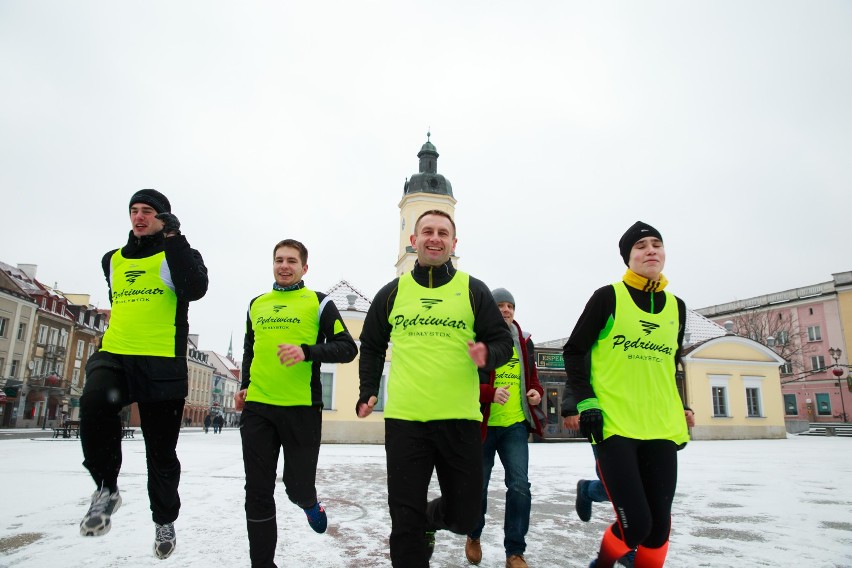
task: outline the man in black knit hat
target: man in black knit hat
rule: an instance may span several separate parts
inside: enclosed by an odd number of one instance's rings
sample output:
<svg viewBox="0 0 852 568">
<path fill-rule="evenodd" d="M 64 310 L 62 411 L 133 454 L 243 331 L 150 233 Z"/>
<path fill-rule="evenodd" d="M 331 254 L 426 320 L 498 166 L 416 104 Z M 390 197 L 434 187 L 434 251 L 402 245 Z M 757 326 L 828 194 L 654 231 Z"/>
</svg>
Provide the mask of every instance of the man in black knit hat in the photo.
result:
<svg viewBox="0 0 852 568">
<path fill-rule="evenodd" d="M 102 268 L 110 291 L 111 317 L 99 351 L 89 358 L 86 368 L 86 381 L 80 403 L 80 433 L 85 465 L 96 484 L 90 507 L 80 524 L 82 536 L 102 536 L 111 529 L 111 515 L 122 505 L 117 483 L 121 462 L 122 423 L 119 414 L 126 405 L 137 402 L 146 447 L 149 501 L 155 528 L 154 554 L 161 559 L 168 557 L 176 546 L 174 523 L 180 508 L 178 489 L 181 468 L 175 451 L 188 387 L 187 370 L 188 304 L 204 296 L 208 286 L 207 270 L 198 251 L 190 247 L 167 198 L 155 189 L 143 189 L 132 195 L 129 205 L 131 230 L 127 243 L 121 248 L 108 251 L 102 259 Z"/>
</svg>

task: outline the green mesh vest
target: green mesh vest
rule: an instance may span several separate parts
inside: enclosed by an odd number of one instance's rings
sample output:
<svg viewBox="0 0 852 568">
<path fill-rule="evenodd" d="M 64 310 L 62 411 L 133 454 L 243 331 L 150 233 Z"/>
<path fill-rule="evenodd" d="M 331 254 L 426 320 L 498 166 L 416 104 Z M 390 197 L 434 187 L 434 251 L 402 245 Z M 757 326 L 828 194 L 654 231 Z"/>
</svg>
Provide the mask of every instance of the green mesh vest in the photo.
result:
<svg viewBox="0 0 852 568">
<path fill-rule="evenodd" d="M 390 338 L 393 346 L 384 417 L 414 421 L 426 421 L 452 419 L 483 420 L 479 408 L 479 384 L 477 368 L 469 356 L 467 342 L 476 339 L 473 328 L 474 316 L 469 299 L 469 275 L 458 270 L 448 284 L 435 288 L 428 288 L 418 285 L 409 272 L 400 277 L 398 291 L 388 320 L 392 327 Z"/>
<path fill-rule="evenodd" d="M 312 345 L 316 343 L 319 330 L 319 303 L 316 292 L 306 288 L 289 291 L 271 291 L 256 298 L 250 308 L 251 328 L 254 332 L 254 355 L 250 369 L 251 380 L 245 400 L 280 406 L 310 406 L 312 402 L 311 394 L 312 362 L 304 361 L 289 367 L 281 364 L 277 354 L 279 344 Z"/>
<path fill-rule="evenodd" d="M 613 284 L 616 298 L 615 317 L 603 331 L 591 351 L 591 383 L 604 415 L 604 438 L 615 435 L 638 439 L 667 439 L 679 444 L 689 441 L 682 403 L 675 383 L 675 354 L 677 350 L 679 316 L 676 298 L 667 292 L 664 309 L 655 315 L 637 308 L 623 282 Z"/>
<path fill-rule="evenodd" d="M 120 249 L 112 255 L 110 262 L 110 281 L 112 296 L 110 322 L 102 341 L 102 350 L 115 354 L 175 357 L 176 316 L 177 298 L 164 252 L 140 259 L 128 259 L 123 257 Z"/>
<path fill-rule="evenodd" d="M 508 427 L 519 422 L 524 422 L 525 418 L 522 406 L 521 397 L 526 396 L 524 387 L 520 384 L 522 379 L 521 364 L 517 347 L 513 347 L 513 354 L 509 361 L 504 365 L 495 370 L 494 388 L 507 388 L 509 395 L 509 400 L 503 405 L 492 402 L 489 415 L 488 426 Z"/>
</svg>

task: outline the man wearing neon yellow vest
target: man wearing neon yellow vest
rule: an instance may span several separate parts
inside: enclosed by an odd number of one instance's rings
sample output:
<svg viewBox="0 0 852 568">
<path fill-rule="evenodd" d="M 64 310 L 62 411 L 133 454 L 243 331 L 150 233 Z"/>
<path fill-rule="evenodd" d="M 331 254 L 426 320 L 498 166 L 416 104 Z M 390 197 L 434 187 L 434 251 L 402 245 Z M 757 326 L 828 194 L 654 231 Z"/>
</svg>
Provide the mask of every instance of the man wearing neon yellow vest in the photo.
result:
<svg viewBox="0 0 852 568">
<path fill-rule="evenodd" d="M 562 414 L 568 417 L 579 414 L 579 429 L 595 446 L 598 472 L 616 512 L 616 520 L 604 533 L 597 557 L 589 565 L 595 568 L 610 568 L 635 547 L 635 565 L 650 568 L 662 567 L 667 554 L 671 524 L 671 509 L 677 481 L 677 451 L 684 447 L 689 438 L 683 407 L 675 380 L 676 362 L 680 355 L 686 315 L 684 302 L 665 290 L 668 282 L 662 273 L 666 257 L 661 232 L 640 220 L 626 230 L 619 242 L 619 250 L 628 270 L 621 281 L 598 289 L 588 302 L 563 350 L 567 379 Z"/>
<path fill-rule="evenodd" d="M 480 372 L 480 401 L 483 414 L 481 429 L 483 441 L 483 483 L 480 519 L 477 528 L 468 535 L 465 546 L 466 560 L 474 566 L 482 561 L 480 538 L 484 528 L 487 506 L 488 488 L 496 454 L 500 457 L 505 473 L 505 485 L 504 546 L 506 558 L 506 568 L 528 568 L 524 556 L 531 509 L 531 494 L 528 473 L 528 437 L 532 433 L 542 436 L 542 426 L 536 411 L 544 393 L 538 378 L 533 342 L 529 334 L 524 332 L 515 318 L 515 298 L 505 287 L 492 290 L 492 295 L 512 335 L 514 345 L 512 357 L 508 363 L 490 372 Z"/>
<path fill-rule="evenodd" d="M 413 270 L 381 288 L 369 308 L 361 335 L 360 374 L 360 397 L 355 409 L 359 418 L 368 416 L 376 404 L 388 343 L 394 344 L 384 407 L 387 466 L 388 500 L 391 518 L 390 555 L 394 568 L 427 568 L 434 548 L 434 532 L 442 528 L 464 536 L 475 529 L 481 512 L 482 464 L 478 369 L 493 370 L 509 361 L 513 346 L 511 335 L 485 283 L 454 268 L 450 259 L 457 243 L 455 223 L 445 211 L 429 210 L 417 219 L 410 241 L 418 256 Z M 427 503 L 427 493 L 433 469 L 437 474 L 442 496 Z"/>
<path fill-rule="evenodd" d="M 146 449 L 150 506 L 155 527 L 154 553 L 160 559 L 168 557 L 177 545 L 174 524 L 181 505 L 178 490 L 181 469 L 176 448 L 188 386 L 187 371 L 188 305 L 206 294 L 208 283 L 207 269 L 199 252 L 190 247 L 167 198 L 155 189 L 143 189 L 133 195 L 129 203 L 131 230 L 126 246 L 109 252 L 103 257 L 102 266 L 110 291 L 111 317 L 99 351 L 87 361 L 85 386 L 80 402 L 80 433 L 85 465 L 97 485 L 89 510 L 79 526 L 83 536 L 105 535 L 111 529 L 111 515 L 122 505 L 117 483 L 121 462 L 122 425 L 119 414 L 123 407 L 133 402 L 137 403 Z"/>
<path fill-rule="evenodd" d="M 336 306 L 329 296 L 306 288 L 302 278 L 308 269 L 308 252 L 304 244 L 291 238 L 276 243 L 273 252 L 273 289 L 251 300 L 248 308 L 241 377 L 241 390 L 235 394 L 236 409 L 242 411 L 240 425 L 246 481 L 245 507 L 252 568 L 275 568 L 274 558 L 277 542 L 277 525 L 274 495 L 279 449 L 284 448 L 284 482 L 288 499 L 304 510 L 309 524 L 315 532 L 324 533 L 327 527 L 327 514 L 318 499 L 315 483 L 321 436 L 323 402 L 320 369 L 322 363 L 344 363 L 352 361 L 357 354 L 357 346 L 345 326 Z M 291 561 L 286 566 L 299 565 Z"/>
</svg>

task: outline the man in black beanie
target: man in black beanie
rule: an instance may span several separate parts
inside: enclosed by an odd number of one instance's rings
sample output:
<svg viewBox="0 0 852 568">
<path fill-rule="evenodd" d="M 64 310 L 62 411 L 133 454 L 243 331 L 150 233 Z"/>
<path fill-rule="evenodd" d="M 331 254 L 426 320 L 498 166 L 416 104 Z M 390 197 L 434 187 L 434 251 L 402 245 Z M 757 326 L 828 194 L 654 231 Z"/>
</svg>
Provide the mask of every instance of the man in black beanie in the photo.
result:
<svg viewBox="0 0 852 568">
<path fill-rule="evenodd" d="M 131 229 L 126 246 L 106 252 L 102 260 L 102 269 L 109 287 L 111 310 L 110 322 L 102 340 L 101 349 L 89 358 L 86 367 L 86 381 L 80 403 L 80 433 L 84 462 L 97 486 L 88 511 L 80 524 L 81 536 L 105 535 L 111 529 L 111 515 L 122 505 L 117 480 L 121 464 L 122 423 L 119 414 L 125 406 L 136 401 L 146 446 L 149 498 L 155 529 L 154 554 L 161 559 L 168 557 L 176 546 L 174 523 L 180 508 L 178 489 L 181 467 L 175 452 L 187 389 L 188 303 L 204 296 L 208 286 L 207 270 L 198 251 L 190 247 L 167 198 L 155 189 L 142 189 L 131 197 L 129 206 Z"/>
</svg>

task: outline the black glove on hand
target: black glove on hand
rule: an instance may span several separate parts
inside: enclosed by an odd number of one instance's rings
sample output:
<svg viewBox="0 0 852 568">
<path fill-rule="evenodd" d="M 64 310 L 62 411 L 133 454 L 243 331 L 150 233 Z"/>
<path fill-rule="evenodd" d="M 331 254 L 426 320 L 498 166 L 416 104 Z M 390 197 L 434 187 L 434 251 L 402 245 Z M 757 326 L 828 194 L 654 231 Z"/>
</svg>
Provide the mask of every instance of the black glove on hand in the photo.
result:
<svg viewBox="0 0 852 568">
<path fill-rule="evenodd" d="M 603 441 L 603 418 L 601 410 L 593 407 L 582 412 L 579 419 L 580 429 L 581 433 L 591 442 L 599 443 Z"/>
<path fill-rule="evenodd" d="M 155 218 L 164 223 L 163 231 L 165 234 L 180 235 L 180 222 L 176 216 L 171 213 L 165 212 L 156 215 Z"/>
</svg>

